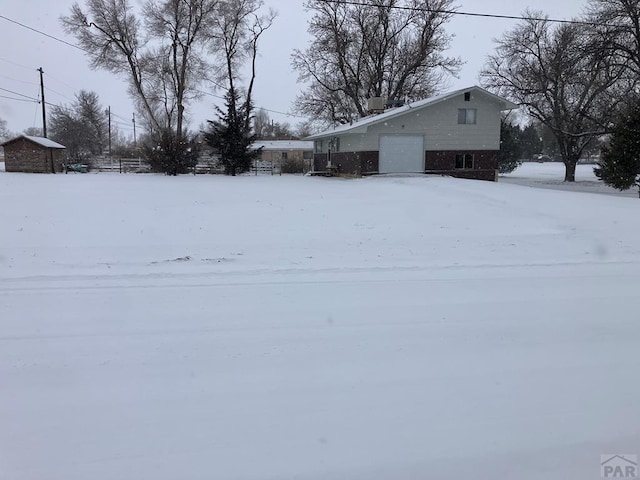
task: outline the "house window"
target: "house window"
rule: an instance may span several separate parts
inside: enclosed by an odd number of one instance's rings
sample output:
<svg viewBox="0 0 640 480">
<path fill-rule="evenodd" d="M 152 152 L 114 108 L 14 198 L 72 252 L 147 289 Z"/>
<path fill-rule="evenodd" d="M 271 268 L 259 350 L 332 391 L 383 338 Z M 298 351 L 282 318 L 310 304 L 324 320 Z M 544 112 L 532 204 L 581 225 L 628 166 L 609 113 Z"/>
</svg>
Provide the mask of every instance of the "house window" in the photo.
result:
<svg viewBox="0 0 640 480">
<path fill-rule="evenodd" d="M 283 160 L 287 160 L 288 156 L 288 152 L 281 152 L 281 159 Z"/>
<path fill-rule="evenodd" d="M 469 153 L 466 154 L 456 154 L 455 161 L 455 169 L 474 169 L 474 155 Z"/>
<path fill-rule="evenodd" d="M 458 124 L 476 124 L 476 109 L 458 109 Z"/>
<path fill-rule="evenodd" d="M 340 150 L 340 137 L 334 137 L 330 140 L 329 145 L 329 147 L 332 153 L 333 152 L 339 152 Z"/>
<path fill-rule="evenodd" d="M 465 92 L 464 95 L 464 101 L 469 102 L 471 100 L 471 96 L 470 92 Z"/>
<path fill-rule="evenodd" d="M 323 149 L 323 144 L 322 140 L 316 140 L 315 143 L 315 152 L 318 153 L 322 153 Z"/>
</svg>

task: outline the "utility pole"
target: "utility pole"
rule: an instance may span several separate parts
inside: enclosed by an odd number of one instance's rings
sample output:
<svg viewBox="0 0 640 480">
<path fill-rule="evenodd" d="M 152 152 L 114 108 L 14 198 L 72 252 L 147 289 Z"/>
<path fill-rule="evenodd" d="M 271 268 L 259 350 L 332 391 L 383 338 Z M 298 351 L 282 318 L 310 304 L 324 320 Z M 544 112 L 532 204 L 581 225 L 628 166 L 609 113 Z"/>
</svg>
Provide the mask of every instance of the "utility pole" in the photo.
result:
<svg viewBox="0 0 640 480">
<path fill-rule="evenodd" d="M 43 138 L 47 138 L 46 118 L 45 99 L 44 85 L 43 76 L 44 71 L 41 67 L 36 70 L 40 73 L 41 96 L 42 106 L 42 111 L 43 133 Z"/>
<path fill-rule="evenodd" d="M 44 72 L 41 66 L 37 70 L 40 74 L 41 99 L 42 103 L 42 111 L 43 133 L 43 137 L 47 139 L 46 116 L 46 107 L 44 86 L 43 75 Z M 55 167 L 53 157 L 53 150 L 49 148 L 49 157 L 50 163 L 51 173 L 55 174 Z"/>
<path fill-rule="evenodd" d="M 133 113 L 132 121 L 133 123 L 133 127 L 134 145 L 134 149 L 137 149 L 136 132 L 136 126 L 135 117 L 135 113 Z"/>
<path fill-rule="evenodd" d="M 107 110 L 108 120 L 108 154 L 111 159 L 112 149 L 112 141 L 111 120 L 111 110 L 109 105 Z"/>
</svg>

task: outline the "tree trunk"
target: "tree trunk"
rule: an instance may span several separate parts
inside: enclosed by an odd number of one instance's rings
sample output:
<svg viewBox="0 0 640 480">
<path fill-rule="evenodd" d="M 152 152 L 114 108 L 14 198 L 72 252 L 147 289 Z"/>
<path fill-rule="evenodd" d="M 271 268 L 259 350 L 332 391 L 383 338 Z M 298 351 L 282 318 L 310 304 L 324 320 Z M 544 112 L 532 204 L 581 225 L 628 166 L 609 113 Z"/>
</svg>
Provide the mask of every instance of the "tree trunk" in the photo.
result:
<svg viewBox="0 0 640 480">
<path fill-rule="evenodd" d="M 564 181 L 567 182 L 575 182 L 575 174 L 577 161 L 576 161 L 569 160 L 565 161 L 565 177 Z"/>
</svg>

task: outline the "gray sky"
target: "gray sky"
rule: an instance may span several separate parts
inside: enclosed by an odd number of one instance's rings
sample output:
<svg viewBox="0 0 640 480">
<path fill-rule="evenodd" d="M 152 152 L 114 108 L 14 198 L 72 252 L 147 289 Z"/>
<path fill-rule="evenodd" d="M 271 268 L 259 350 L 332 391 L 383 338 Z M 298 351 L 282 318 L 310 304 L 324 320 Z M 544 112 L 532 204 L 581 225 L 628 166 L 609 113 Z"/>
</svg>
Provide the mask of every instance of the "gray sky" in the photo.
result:
<svg viewBox="0 0 640 480">
<path fill-rule="evenodd" d="M 75 92 L 83 89 L 96 91 L 105 107 L 111 106 L 114 121 L 123 135 L 131 135 L 133 107 L 123 80 L 107 72 L 89 70 L 84 52 L 63 44 L 0 18 L 0 89 L 0 95 L 26 99 L 5 90 L 9 90 L 34 98 L 38 97 L 39 87 L 38 67 L 42 67 L 45 73 L 45 100 L 57 104 L 72 102 Z M 255 89 L 257 106 L 280 112 L 290 112 L 294 98 L 303 89 L 290 65 L 290 54 L 294 48 L 304 49 L 310 40 L 306 30 L 309 13 L 304 10 L 302 0 L 265 0 L 266 4 L 277 10 L 279 15 L 271 29 L 264 34 L 258 66 L 258 75 Z M 514 26 L 515 21 L 509 20 L 456 16 L 447 26 L 448 32 L 455 35 L 448 55 L 457 56 L 466 62 L 458 79 L 452 79 L 447 89 L 457 89 L 478 83 L 478 74 L 486 57 L 494 48 L 493 39 Z M 65 34 L 60 26 L 59 17 L 68 13 L 73 0 L 0 0 L 0 14 L 74 44 L 75 39 Z M 519 15 L 529 6 L 543 11 L 552 18 L 567 19 L 580 14 L 587 0 L 509 0 L 460 0 L 459 11 L 507 15 Z M 31 126 L 41 127 L 41 108 L 35 102 L 11 100 L 0 97 L 0 118 L 7 120 L 10 131 L 19 132 Z M 201 122 L 215 117 L 213 104 L 221 105 L 222 101 L 206 95 L 191 109 L 190 128 L 196 128 Z M 286 121 L 295 126 L 301 119 L 291 116 L 269 112 L 274 121 Z M 224 92 L 213 92 L 219 96 Z"/>
</svg>

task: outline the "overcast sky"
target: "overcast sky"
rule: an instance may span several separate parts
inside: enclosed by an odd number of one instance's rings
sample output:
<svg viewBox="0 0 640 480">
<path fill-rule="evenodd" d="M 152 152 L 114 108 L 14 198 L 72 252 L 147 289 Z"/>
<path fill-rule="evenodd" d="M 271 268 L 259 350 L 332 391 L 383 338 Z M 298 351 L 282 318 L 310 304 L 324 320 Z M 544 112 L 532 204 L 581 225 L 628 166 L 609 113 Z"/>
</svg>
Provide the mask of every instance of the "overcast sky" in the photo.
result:
<svg viewBox="0 0 640 480">
<path fill-rule="evenodd" d="M 19 94 L 36 99 L 39 91 L 39 75 L 36 68 L 42 67 L 44 71 L 46 101 L 57 104 L 72 102 L 75 92 L 83 89 L 96 91 L 105 107 L 111 106 L 114 121 L 123 134 L 131 136 L 133 107 L 123 80 L 107 72 L 89 70 L 84 52 L 0 18 L 0 91 L 0 95 L 27 100 L 23 101 L 0 98 L 0 118 L 6 120 L 11 131 L 20 132 L 29 127 L 42 127 L 40 106 Z M 256 106 L 279 112 L 291 112 L 292 102 L 303 87 L 297 80 L 297 75 L 290 67 L 290 54 L 294 48 L 304 49 L 308 45 L 307 23 L 310 13 L 305 11 L 302 0 L 265 0 L 266 5 L 275 8 L 279 14 L 272 28 L 264 34 L 258 66 L 256 90 Z M 478 74 L 486 57 L 495 48 L 492 39 L 514 26 L 515 21 L 511 20 L 456 16 L 447 26 L 448 32 L 455 35 L 448 55 L 460 57 L 465 63 L 458 79 L 452 79 L 447 89 L 463 88 L 478 83 Z M 73 0 L 0 0 L 0 15 L 75 44 L 75 39 L 65 34 L 60 26 L 59 17 L 68 13 Z M 543 11 L 552 18 L 569 19 L 579 14 L 586 4 L 586 0 L 475 0 L 461 0 L 458 11 L 506 15 L 519 15 L 529 6 Z M 214 118 L 213 104 L 222 105 L 222 100 L 207 96 L 191 108 L 190 128 L 195 128 L 207 119 Z M 293 126 L 302 119 L 270 111 L 270 116 L 276 121 L 287 121 Z M 224 92 L 212 92 L 220 96 Z"/>
</svg>

